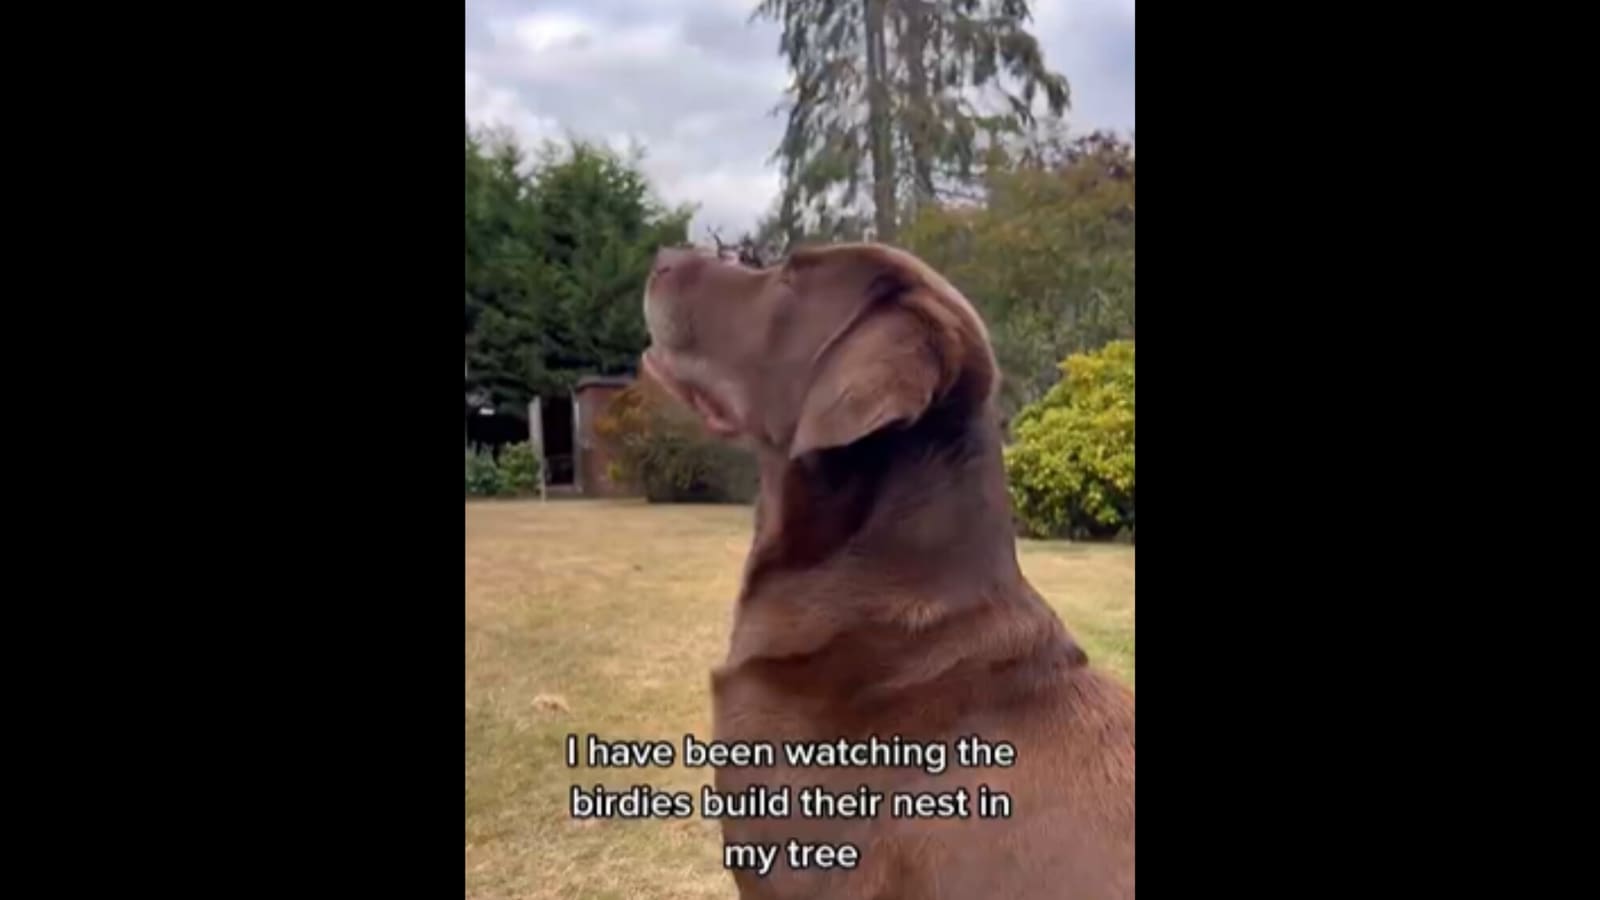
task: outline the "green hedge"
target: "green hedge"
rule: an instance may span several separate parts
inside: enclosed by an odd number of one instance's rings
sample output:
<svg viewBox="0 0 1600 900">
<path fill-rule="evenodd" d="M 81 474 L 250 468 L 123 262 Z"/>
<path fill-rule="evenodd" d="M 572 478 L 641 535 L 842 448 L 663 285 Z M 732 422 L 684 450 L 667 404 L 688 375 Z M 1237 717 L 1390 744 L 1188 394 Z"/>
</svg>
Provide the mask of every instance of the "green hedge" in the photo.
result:
<svg viewBox="0 0 1600 900">
<path fill-rule="evenodd" d="M 529 442 L 518 442 L 502 448 L 498 462 L 490 453 L 467 450 L 465 466 L 465 492 L 467 496 L 483 497 L 522 496 L 536 494 L 540 486 L 542 461 Z"/>
<path fill-rule="evenodd" d="M 542 461 L 529 442 L 519 442 L 508 445 L 501 450 L 498 464 L 509 492 L 518 495 L 537 494 L 540 488 L 542 469 Z"/>
<path fill-rule="evenodd" d="M 1006 465 L 1013 504 L 1023 532 L 1034 537 L 1106 538 L 1133 529 L 1135 506 L 1134 426 L 1135 420 L 1134 343 L 1118 340 L 1095 352 L 1072 355 L 1060 365 L 1065 377 L 1042 398 L 1022 410 L 1014 424 L 1015 442 L 1005 450 Z"/>
</svg>

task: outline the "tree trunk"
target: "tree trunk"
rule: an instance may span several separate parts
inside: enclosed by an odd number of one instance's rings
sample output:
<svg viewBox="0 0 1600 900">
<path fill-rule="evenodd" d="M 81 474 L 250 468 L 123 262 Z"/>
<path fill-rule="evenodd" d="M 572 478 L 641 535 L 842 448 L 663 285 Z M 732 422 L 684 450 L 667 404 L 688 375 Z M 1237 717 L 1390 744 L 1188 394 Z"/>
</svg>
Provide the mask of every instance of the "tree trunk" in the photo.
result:
<svg viewBox="0 0 1600 900">
<path fill-rule="evenodd" d="M 914 208 L 919 208 L 932 202 L 934 195 L 933 172 L 932 124 L 936 115 L 928 81 L 927 58 L 933 28 L 927 7 L 919 3 L 911 3 L 901 9 L 903 27 L 900 32 L 899 54 L 907 63 L 908 85 L 907 108 L 903 117 L 912 159 Z"/>
<path fill-rule="evenodd" d="M 867 58 L 868 110 L 875 222 L 878 241 L 891 242 L 896 239 L 896 209 L 895 170 L 891 137 L 892 129 L 886 58 L 886 0 L 866 0 L 865 33 Z"/>
</svg>

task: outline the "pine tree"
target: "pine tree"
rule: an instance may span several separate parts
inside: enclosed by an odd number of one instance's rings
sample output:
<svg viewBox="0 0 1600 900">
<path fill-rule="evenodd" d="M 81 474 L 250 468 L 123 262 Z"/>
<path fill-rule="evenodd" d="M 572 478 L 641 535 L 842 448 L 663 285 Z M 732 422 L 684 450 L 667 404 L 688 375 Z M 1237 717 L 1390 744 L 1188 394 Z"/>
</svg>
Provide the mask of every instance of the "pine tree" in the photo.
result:
<svg viewBox="0 0 1600 900">
<path fill-rule="evenodd" d="M 1001 157 L 1034 129 L 1040 99 L 1046 115 L 1059 118 L 1069 105 L 1066 79 L 1047 68 L 1037 41 L 1026 29 L 1032 15 L 1025 0 L 763 0 L 753 15 L 782 23 L 780 51 L 788 63 L 792 80 L 784 105 L 786 129 L 776 153 L 785 186 L 776 217 L 789 242 L 827 218 L 835 222 L 859 220 L 862 183 L 869 185 L 873 238 L 894 241 L 904 211 L 971 188 L 980 178 L 986 163 Z"/>
</svg>

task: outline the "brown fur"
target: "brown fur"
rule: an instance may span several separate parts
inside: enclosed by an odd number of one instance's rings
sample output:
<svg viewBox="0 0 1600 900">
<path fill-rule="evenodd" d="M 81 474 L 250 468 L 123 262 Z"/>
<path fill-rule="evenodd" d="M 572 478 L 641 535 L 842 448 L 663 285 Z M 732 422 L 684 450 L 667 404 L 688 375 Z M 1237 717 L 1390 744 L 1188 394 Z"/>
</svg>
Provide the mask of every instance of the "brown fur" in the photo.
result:
<svg viewBox="0 0 1600 900">
<path fill-rule="evenodd" d="M 770 742 L 779 749 L 779 768 L 723 768 L 716 773 L 716 789 L 729 793 L 753 784 L 791 788 L 795 810 L 789 819 L 725 819 L 722 830 L 728 843 L 850 842 L 862 850 L 855 870 L 793 871 L 781 857 L 769 876 L 734 873 L 744 898 L 1128 898 L 1134 895 L 1134 700 L 1128 689 L 1090 669 L 1086 655 L 1018 569 L 993 396 L 999 377 L 984 325 L 969 303 L 939 275 L 908 254 L 878 245 L 851 245 L 798 252 L 780 267 L 752 271 L 688 251 L 663 250 L 645 299 L 653 340 L 645 367 L 719 432 L 747 439 L 762 464 L 755 534 L 737 606 L 729 656 L 712 676 L 716 740 Z M 950 743 L 968 734 L 1016 745 L 1013 768 L 960 768 L 951 749 L 947 771 L 935 777 L 918 769 L 788 768 L 780 742 L 862 740 L 871 735 Z M 1015 815 L 1001 819 L 896 819 L 888 813 L 890 792 L 976 790 L 980 784 L 1012 795 Z M 799 816 L 798 790 L 817 784 L 838 795 L 864 784 L 886 795 L 877 819 L 809 819 Z"/>
</svg>

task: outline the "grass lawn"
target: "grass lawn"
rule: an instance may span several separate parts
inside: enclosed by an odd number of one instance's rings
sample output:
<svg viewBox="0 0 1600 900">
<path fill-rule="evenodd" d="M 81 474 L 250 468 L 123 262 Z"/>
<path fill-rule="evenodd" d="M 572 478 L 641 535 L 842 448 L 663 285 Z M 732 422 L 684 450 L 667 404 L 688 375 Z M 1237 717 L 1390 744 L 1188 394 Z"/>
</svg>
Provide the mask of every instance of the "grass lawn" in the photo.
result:
<svg viewBox="0 0 1600 900">
<path fill-rule="evenodd" d="M 731 878 L 720 867 L 720 837 L 715 822 L 698 818 L 699 785 L 709 782 L 709 770 L 674 768 L 602 772 L 565 768 L 565 735 L 591 733 L 607 739 L 681 740 L 684 733 L 710 738 L 709 670 L 722 659 L 752 521 L 749 507 L 648 505 L 638 501 L 466 503 L 465 520 L 465 893 L 468 898 L 734 898 Z M 1021 541 L 1022 568 L 1035 587 L 1053 604 L 1098 666 L 1134 682 L 1134 551 L 1131 547 Z M 639 783 L 695 795 L 697 816 L 688 820 L 571 820 L 567 811 L 571 784 L 622 790 Z"/>
</svg>

